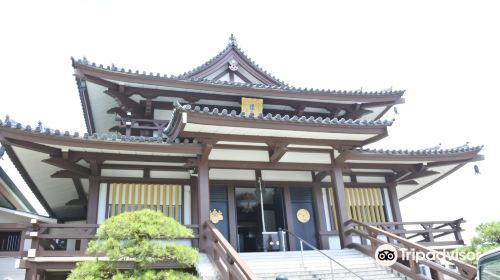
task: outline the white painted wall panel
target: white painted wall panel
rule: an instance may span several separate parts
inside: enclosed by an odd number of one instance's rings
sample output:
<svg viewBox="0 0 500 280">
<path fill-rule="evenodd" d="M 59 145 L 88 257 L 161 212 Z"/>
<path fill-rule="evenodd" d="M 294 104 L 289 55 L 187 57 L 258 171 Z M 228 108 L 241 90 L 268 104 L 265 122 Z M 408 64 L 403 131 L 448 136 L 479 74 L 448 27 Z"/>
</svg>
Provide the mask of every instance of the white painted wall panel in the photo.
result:
<svg viewBox="0 0 500 280">
<path fill-rule="evenodd" d="M 285 162 L 306 163 L 327 164 L 331 163 L 330 153 L 315 153 L 293 152 L 286 152 L 284 156 L 280 159 L 280 162 Z"/>
<path fill-rule="evenodd" d="M 308 182 L 312 182 L 312 179 L 311 172 L 305 171 L 286 171 L 266 170 L 262 170 L 262 179 L 265 181 L 289 181 Z"/>
<path fill-rule="evenodd" d="M 102 176 L 121 177 L 135 177 L 142 178 L 143 176 L 143 170 L 126 170 L 108 169 L 103 169 L 101 170 L 101 174 Z"/>
<path fill-rule="evenodd" d="M 150 173 L 150 177 L 153 178 L 158 178 L 177 179 L 189 179 L 190 177 L 189 173 L 186 171 L 151 171 Z"/>
<path fill-rule="evenodd" d="M 360 183 L 386 183 L 385 177 L 383 176 L 356 176 L 357 182 Z"/>
<path fill-rule="evenodd" d="M 209 159 L 212 160 L 222 160 L 245 161 L 250 161 L 269 162 L 269 155 L 267 151 L 254 151 L 244 150 L 222 149 L 213 149 L 210 154 Z"/>
<path fill-rule="evenodd" d="M 209 178 L 212 180 L 244 180 L 255 181 L 255 172 L 254 170 L 250 170 L 228 169 L 210 169 L 209 174 Z"/>
</svg>

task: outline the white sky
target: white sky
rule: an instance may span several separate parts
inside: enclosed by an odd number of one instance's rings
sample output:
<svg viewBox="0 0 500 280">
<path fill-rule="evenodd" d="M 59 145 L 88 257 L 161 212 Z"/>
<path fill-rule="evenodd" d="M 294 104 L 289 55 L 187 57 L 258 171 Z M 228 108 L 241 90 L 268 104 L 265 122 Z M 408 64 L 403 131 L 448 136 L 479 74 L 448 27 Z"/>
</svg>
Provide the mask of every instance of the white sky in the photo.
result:
<svg viewBox="0 0 500 280">
<path fill-rule="evenodd" d="M 234 33 L 241 48 L 264 68 L 292 85 L 319 88 L 376 90 L 390 87 L 407 90 L 405 97 L 407 103 L 398 106 L 399 113 L 387 139 L 377 143 L 374 147 L 419 149 L 443 143 L 443 147 L 459 146 L 468 141 L 473 145 L 484 144 L 485 161 L 479 163 L 482 175 L 475 175 L 471 164 L 438 183 L 401 203 L 404 221 L 467 219 L 465 237 L 469 240 L 477 223 L 500 219 L 499 180 L 494 177 L 500 149 L 494 138 L 499 127 L 497 118 L 500 70 L 500 1 L 267 1 L 178 1 L 175 5 L 169 1 L 83 1 L 1 1 L 0 9 L 0 115 L 8 114 L 17 121 L 34 125 L 41 119 L 46 126 L 73 131 L 85 132 L 81 107 L 69 56 L 82 57 L 105 65 L 113 63 L 119 67 L 171 74 L 179 74 L 203 63 L 224 48 L 230 33 Z M 391 111 L 385 118 L 394 117 Z M 8 161 L 0 161 L 3 167 Z"/>
</svg>

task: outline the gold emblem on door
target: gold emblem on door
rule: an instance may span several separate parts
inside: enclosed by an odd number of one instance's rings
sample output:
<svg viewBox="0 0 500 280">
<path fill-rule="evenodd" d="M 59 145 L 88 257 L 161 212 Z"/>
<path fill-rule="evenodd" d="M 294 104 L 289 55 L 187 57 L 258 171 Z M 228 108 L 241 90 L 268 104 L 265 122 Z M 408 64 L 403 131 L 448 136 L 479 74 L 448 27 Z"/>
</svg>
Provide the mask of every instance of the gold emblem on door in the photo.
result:
<svg viewBox="0 0 500 280">
<path fill-rule="evenodd" d="M 215 224 L 219 223 L 222 219 L 223 221 L 223 214 L 220 210 L 214 209 L 210 211 L 210 221 Z"/>
<path fill-rule="evenodd" d="M 307 223 L 310 219 L 310 214 L 308 210 L 303 208 L 298 210 L 296 216 L 297 214 L 297 219 L 302 223 Z"/>
</svg>

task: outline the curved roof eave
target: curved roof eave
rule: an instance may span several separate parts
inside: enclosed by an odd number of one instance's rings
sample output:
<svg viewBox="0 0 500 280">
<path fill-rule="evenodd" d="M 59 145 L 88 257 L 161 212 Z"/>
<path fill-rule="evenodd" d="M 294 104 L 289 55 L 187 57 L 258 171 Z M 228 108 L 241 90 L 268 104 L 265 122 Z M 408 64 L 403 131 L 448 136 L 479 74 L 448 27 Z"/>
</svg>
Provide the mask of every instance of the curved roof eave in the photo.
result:
<svg viewBox="0 0 500 280">
<path fill-rule="evenodd" d="M 375 101 L 393 101 L 397 100 L 403 96 L 405 90 L 384 90 L 380 91 L 340 90 L 304 88 L 288 86 L 282 86 L 258 84 L 243 83 L 223 81 L 215 81 L 206 79 L 192 78 L 180 78 L 176 76 L 169 76 L 150 72 L 148 75 L 144 70 L 141 74 L 138 70 L 125 69 L 114 66 L 104 66 L 82 59 L 77 60 L 72 57 L 72 64 L 75 69 L 77 76 L 92 75 L 106 79 L 127 82 L 145 84 L 155 86 L 162 86 L 190 90 L 213 92 L 218 92 L 222 93 L 227 92 L 244 95 L 250 93 L 255 93 L 259 94 L 263 97 L 280 98 L 287 97 L 300 99 L 301 98 L 324 100 L 352 100 L 360 102 L 364 100 Z"/>
</svg>

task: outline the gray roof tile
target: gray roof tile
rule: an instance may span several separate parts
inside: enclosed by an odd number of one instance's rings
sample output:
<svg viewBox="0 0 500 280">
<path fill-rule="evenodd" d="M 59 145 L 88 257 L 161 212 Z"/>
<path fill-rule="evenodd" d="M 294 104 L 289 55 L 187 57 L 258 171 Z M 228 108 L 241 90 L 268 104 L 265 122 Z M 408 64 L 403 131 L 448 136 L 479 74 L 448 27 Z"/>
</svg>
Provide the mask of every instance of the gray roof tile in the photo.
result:
<svg viewBox="0 0 500 280">
<path fill-rule="evenodd" d="M 352 151 L 374 154 L 397 155 L 434 155 L 453 154 L 471 152 L 478 152 L 484 147 L 483 145 L 479 146 L 470 146 L 466 143 L 465 145 L 458 147 L 443 149 L 439 147 L 435 148 L 428 148 L 424 149 L 412 150 L 404 149 L 406 150 L 398 149 L 399 150 L 394 149 L 388 150 L 390 149 L 384 149 L 356 148 Z"/>
<path fill-rule="evenodd" d="M 43 134 L 57 137 L 61 137 L 85 140 L 94 141 L 96 140 L 112 142 L 135 142 L 140 143 L 163 144 L 169 143 L 164 138 L 160 137 L 127 136 L 121 134 L 113 133 L 101 133 L 99 134 L 95 133 L 91 135 L 85 133 L 81 137 L 79 132 L 75 132 L 72 134 L 68 131 L 61 132 L 61 130 L 48 128 L 43 126 L 43 125 L 40 121 L 34 130 L 29 124 L 25 126 L 11 119 L 8 115 L 4 121 L 0 120 L 0 127 L 4 127 L 11 128 L 35 134 Z M 182 139 L 182 142 L 179 138 L 179 141 L 174 143 L 187 144 L 191 143 L 196 144 L 199 142 L 196 140 L 191 141 L 188 139 Z"/>
</svg>

